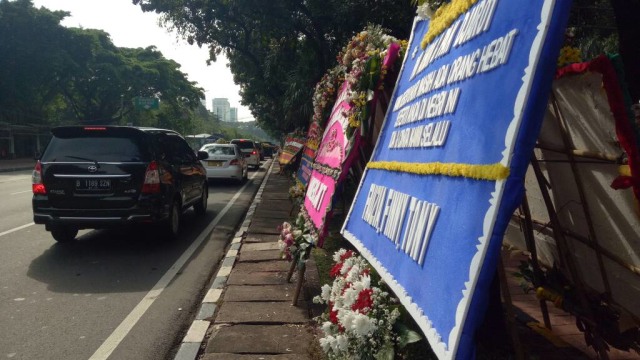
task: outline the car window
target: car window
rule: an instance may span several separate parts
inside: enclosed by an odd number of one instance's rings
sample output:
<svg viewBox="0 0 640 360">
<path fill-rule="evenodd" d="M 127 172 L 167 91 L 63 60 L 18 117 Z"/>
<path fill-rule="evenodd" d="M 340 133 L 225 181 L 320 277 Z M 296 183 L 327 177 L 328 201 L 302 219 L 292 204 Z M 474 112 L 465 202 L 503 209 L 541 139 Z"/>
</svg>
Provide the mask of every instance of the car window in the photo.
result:
<svg viewBox="0 0 640 360">
<path fill-rule="evenodd" d="M 167 135 L 161 137 L 161 144 L 162 148 L 165 152 L 165 154 L 170 161 L 178 161 L 185 162 L 196 161 L 196 157 L 193 151 L 186 141 L 177 136 L 173 135 Z"/>
<path fill-rule="evenodd" d="M 210 147 L 205 150 L 210 154 L 208 155 L 235 155 L 234 149 L 233 147 L 225 146 L 224 147 L 220 146 L 215 146 L 217 147 Z"/>
<path fill-rule="evenodd" d="M 250 149 L 254 149 L 255 147 L 254 143 L 251 141 L 243 141 L 235 140 L 231 142 L 236 145 L 241 149 L 245 149 L 243 150 Z"/>
<path fill-rule="evenodd" d="M 90 136 L 74 137 L 53 137 L 47 147 L 41 159 L 43 162 L 78 161 L 109 161 L 120 162 L 143 161 L 147 158 L 142 150 L 143 147 L 140 141 L 134 138 L 101 134 L 91 134 Z"/>
</svg>

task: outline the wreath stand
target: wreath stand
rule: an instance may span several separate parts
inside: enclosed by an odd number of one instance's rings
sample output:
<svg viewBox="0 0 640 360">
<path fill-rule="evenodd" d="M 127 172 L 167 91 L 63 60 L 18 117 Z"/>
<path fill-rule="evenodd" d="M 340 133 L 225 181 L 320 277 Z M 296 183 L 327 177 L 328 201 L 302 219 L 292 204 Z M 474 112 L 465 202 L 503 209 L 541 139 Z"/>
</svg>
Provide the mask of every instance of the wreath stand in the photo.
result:
<svg viewBox="0 0 640 360">
<path fill-rule="evenodd" d="M 557 248 L 561 268 L 567 271 L 575 291 L 577 300 L 584 313 L 570 312 L 582 326 L 584 332 L 591 340 L 591 345 L 598 355 L 598 359 L 609 360 L 607 349 L 608 347 L 602 336 L 602 325 L 598 323 L 590 307 L 587 295 L 587 289 L 578 271 L 576 263 L 571 254 L 568 238 L 569 237 L 593 249 L 597 258 L 597 263 L 606 293 L 610 293 L 610 286 L 607 275 L 604 269 L 604 257 L 625 267 L 631 266 L 613 255 L 606 252 L 598 242 L 588 204 L 587 191 L 578 169 L 579 162 L 576 158 L 588 159 L 599 163 L 616 165 L 620 163 L 621 157 L 589 150 L 575 149 L 569 133 L 566 119 L 563 115 L 557 100 L 552 91 L 550 99 L 563 145 L 560 149 L 539 143 L 535 146 L 539 149 L 564 154 L 568 160 L 548 160 L 556 162 L 565 162 L 570 165 L 574 180 L 581 202 L 589 234 L 587 238 L 563 228 L 551 196 L 551 185 L 543 173 L 540 164 L 546 160 L 536 158 L 535 150 L 532 156 L 530 165 L 535 175 L 549 218 L 548 222 L 532 219 L 526 192 L 519 210 L 514 216 L 521 223 L 527 250 L 530 252 L 534 286 L 538 287 L 545 285 L 544 277 L 538 259 L 534 235 L 534 227 L 550 229 Z M 540 299 L 540 305 L 545 327 L 551 329 L 549 314 L 545 299 Z M 507 289 L 506 280 L 501 282 L 503 289 Z M 504 300 L 509 302 L 508 309 L 512 305 L 509 299 Z M 505 269 L 500 263 L 500 272 Z"/>
<path fill-rule="evenodd" d="M 292 306 L 297 306 L 299 295 L 301 291 L 304 279 L 306 268 L 306 262 L 301 262 L 298 268 L 298 277 L 296 283 L 296 287 L 292 301 Z M 294 272 L 297 266 L 295 266 L 299 263 L 295 261 L 291 261 L 291 265 L 287 275 L 286 282 L 289 283 Z"/>
</svg>

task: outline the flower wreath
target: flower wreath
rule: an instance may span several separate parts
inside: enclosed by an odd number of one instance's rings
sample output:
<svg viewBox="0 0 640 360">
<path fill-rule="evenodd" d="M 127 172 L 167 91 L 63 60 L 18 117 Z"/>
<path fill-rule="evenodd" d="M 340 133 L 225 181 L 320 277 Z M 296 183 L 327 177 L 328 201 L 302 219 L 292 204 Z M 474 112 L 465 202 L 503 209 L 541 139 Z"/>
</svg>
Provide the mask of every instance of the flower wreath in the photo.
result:
<svg viewBox="0 0 640 360">
<path fill-rule="evenodd" d="M 350 137 L 353 133 L 353 130 L 362 126 L 369 116 L 369 108 L 368 104 L 373 98 L 374 90 L 383 90 L 383 80 L 388 70 L 382 63 L 392 43 L 398 43 L 402 49 L 398 59 L 402 59 L 407 47 L 408 41 L 400 41 L 394 37 L 387 34 L 385 29 L 378 25 L 369 25 L 362 31 L 354 36 L 350 41 L 341 51 L 337 57 L 338 65 L 328 71 L 317 85 L 313 98 L 313 105 L 314 111 L 313 120 L 324 127 L 326 121 L 329 117 L 331 108 L 335 101 L 338 89 L 345 80 L 351 85 L 349 94 L 347 98 L 352 107 L 345 115 L 349 120 Z"/>
<path fill-rule="evenodd" d="M 399 301 L 382 288 L 382 282 L 373 280 L 376 276 L 368 263 L 364 258 L 350 250 L 341 249 L 333 255 L 335 265 L 329 274 L 334 280 L 331 286 L 325 284 L 322 288 L 321 295 L 314 298 L 313 302 L 327 305 L 327 311 L 316 319 L 321 325 L 323 336 L 319 341 L 322 348 L 330 359 L 394 359 L 396 349 L 421 339 L 419 334 L 410 330 L 399 321 Z"/>
<path fill-rule="evenodd" d="M 317 237 L 313 235 L 312 227 L 308 220 L 299 214 L 293 224 L 285 222 L 277 228 L 280 232 L 278 243 L 283 258 L 295 262 L 298 268 L 307 261 L 314 246 L 315 246 Z"/>
</svg>

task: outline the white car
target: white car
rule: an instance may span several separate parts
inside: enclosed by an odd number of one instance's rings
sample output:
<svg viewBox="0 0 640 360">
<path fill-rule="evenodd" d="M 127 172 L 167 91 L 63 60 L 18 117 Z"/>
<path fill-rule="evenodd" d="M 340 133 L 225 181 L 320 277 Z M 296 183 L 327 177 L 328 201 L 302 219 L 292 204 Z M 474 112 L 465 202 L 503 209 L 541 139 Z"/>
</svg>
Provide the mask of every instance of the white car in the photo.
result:
<svg viewBox="0 0 640 360">
<path fill-rule="evenodd" d="M 256 145 L 254 141 L 249 139 L 234 139 L 229 142 L 238 146 L 244 155 L 248 165 L 257 170 L 260 166 L 260 155 L 259 150 Z"/>
<path fill-rule="evenodd" d="M 236 145 L 232 144 L 205 144 L 200 150 L 208 153 L 208 158 L 201 161 L 206 171 L 207 179 L 230 179 L 235 180 L 241 183 L 247 179 L 248 171 L 248 166 L 244 155 Z"/>
</svg>

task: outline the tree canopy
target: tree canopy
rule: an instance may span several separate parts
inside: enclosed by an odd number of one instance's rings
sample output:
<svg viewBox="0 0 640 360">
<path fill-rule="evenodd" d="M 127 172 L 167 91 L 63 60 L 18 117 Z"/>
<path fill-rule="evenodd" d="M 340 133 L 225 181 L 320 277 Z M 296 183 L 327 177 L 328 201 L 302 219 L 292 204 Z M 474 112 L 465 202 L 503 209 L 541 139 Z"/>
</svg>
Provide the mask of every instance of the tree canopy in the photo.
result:
<svg viewBox="0 0 640 360">
<path fill-rule="evenodd" d="M 17 124 L 38 124 L 53 125 L 67 123 L 126 124 L 162 126 L 183 130 L 189 128 L 189 124 L 205 93 L 180 70 L 180 64 L 166 58 L 153 46 L 135 49 L 118 47 L 113 44 L 108 33 L 101 30 L 63 27 L 60 23 L 69 13 L 60 11 L 51 11 L 45 8 L 36 9 L 30 0 L 0 1 L 0 84 L 0 121 Z M 138 97 L 160 99 L 161 107 L 153 113 L 144 113 L 135 109 L 133 100 Z"/>
<path fill-rule="evenodd" d="M 242 104 L 248 106 L 261 126 L 272 133 L 284 132 L 307 127 L 313 112 L 311 99 L 315 86 L 327 69 L 335 65 L 335 57 L 350 38 L 370 23 L 379 24 L 388 29 L 391 35 L 400 38 L 409 38 L 415 10 L 408 0 L 380 0 L 376 1 L 356 0 L 275 0 L 271 1 L 199 0 L 169 1 L 161 0 L 131 0 L 145 11 L 153 11 L 162 14 L 166 25 L 178 31 L 191 43 L 209 47 L 211 62 L 222 53 L 228 58 L 235 82 L 241 86 Z"/>
</svg>

